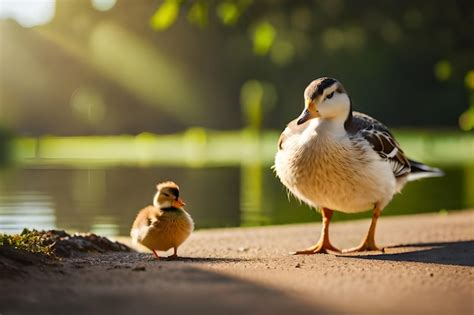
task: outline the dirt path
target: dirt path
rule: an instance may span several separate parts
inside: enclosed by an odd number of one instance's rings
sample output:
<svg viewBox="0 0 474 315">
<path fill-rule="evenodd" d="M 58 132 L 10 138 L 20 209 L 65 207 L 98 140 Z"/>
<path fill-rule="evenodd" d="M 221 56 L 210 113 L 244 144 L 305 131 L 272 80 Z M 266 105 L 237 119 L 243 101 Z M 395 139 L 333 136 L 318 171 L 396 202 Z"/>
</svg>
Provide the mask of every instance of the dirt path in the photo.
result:
<svg viewBox="0 0 474 315">
<path fill-rule="evenodd" d="M 290 256 L 288 252 L 311 245 L 319 236 L 320 224 L 314 224 L 253 228 L 222 229 L 199 231 L 180 249 L 180 254 L 186 258 L 176 261 L 157 261 L 148 253 L 123 253 L 103 255 L 89 255 L 63 261 L 59 267 L 23 267 L 27 274 L 21 277 L 0 280 L 0 315 L 29 313 L 42 314 L 109 314 L 141 314 L 146 312 L 179 314 L 183 312 L 228 314 L 254 313 L 259 314 L 331 313 L 336 312 L 357 313 L 419 313 L 474 314 L 474 211 L 470 210 L 442 216 L 437 214 L 382 218 L 378 227 L 377 242 L 382 246 L 388 246 L 385 253 L 380 252 L 339 256 L 330 255 Z M 344 248 L 354 246 L 360 241 L 370 222 L 364 220 L 332 224 L 331 229 L 332 244 Z"/>
</svg>

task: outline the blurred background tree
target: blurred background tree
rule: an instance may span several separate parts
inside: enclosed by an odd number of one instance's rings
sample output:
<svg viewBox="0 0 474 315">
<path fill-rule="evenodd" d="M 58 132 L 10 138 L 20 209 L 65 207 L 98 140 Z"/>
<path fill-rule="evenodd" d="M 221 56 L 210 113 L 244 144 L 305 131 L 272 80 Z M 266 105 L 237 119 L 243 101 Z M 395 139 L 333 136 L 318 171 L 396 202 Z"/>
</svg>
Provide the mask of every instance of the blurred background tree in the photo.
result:
<svg viewBox="0 0 474 315">
<path fill-rule="evenodd" d="M 236 129 L 251 125 L 267 129 L 280 129 L 301 111 L 303 90 L 310 81 L 321 76 L 332 76 L 341 80 L 352 97 L 355 109 L 369 113 L 391 126 L 460 128 L 472 131 L 474 121 L 474 6 L 472 1 L 435 2 L 420 0 L 407 2 L 391 1 L 362 1 L 326 0 L 322 1 L 248 0 L 207 1 L 151 0 L 130 1 L 100 0 L 85 1 L 69 0 L 41 0 L 36 2 L 52 3 L 53 11 L 42 21 L 35 23 L 10 13 L 16 1 L 4 0 L 2 4 L 0 71 L 0 122 L 21 135 L 45 135 L 135 134 L 143 132 L 171 133 L 195 126 L 221 130 Z M 43 11 L 36 9 L 36 16 Z"/>
<path fill-rule="evenodd" d="M 12 136 L 10 131 L 0 125 L 0 167 L 1 167 L 8 162 L 9 162 L 10 156 L 9 152 L 11 151 L 10 148 L 10 140 Z"/>
</svg>

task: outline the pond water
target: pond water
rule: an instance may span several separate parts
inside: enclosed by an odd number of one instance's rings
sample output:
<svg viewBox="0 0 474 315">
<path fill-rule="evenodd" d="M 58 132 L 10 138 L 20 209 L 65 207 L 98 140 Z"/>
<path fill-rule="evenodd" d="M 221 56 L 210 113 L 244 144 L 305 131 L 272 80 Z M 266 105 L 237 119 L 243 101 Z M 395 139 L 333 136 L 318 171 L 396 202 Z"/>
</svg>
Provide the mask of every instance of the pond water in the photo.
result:
<svg viewBox="0 0 474 315">
<path fill-rule="evenodd" d="M 195 220 L 197 228 L 248 226 L 320 221 L 320 214 L 292 198 L 288 198 L 287 193 L 268 165 L 248 163 L 240 166 L 224 167 L 161 167 L 157 166 L 141 167 L 97 167 L 91 168 L 67 166 L 33 165 L 0 169 L 0 233 L 20 232 L 24 227 L 40 229 L 60 228 L 70 231 L 91 231 L 109 236 L 128 235 L 131 224 L 138 210 L 151 203 L 157 182 L 172 179 L 180 185 L 182 198 L 188 203 L 187 209 Z M 383 216 L 427 212 L 433 212 L 474 207 L 474 163 L 463 165 L 440 165 L 446 173 L 446 177 L 426 179 L 408 184 L 401 195 L 397 195 L 384 212 Z M 336 214 L 334 220 L 356 219 L 370 216 L 370 212 L 354 215 Z"/>
</svg>

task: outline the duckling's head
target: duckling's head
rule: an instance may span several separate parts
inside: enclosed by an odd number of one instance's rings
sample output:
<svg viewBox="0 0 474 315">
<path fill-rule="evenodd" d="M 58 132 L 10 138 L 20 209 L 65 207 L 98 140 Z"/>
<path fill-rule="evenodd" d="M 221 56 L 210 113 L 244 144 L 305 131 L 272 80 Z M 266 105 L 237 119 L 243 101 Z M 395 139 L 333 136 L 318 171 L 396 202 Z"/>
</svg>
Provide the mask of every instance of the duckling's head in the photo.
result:
<svg viewBox="0 0 474 315">
<path fill-rule="evenodd" d="M 156 186 L 157 192 L 154 197 L 153 202 L 154 206 L 161 209 L 166 208 L 181 208 L 185 206 L 185 202 L 179 197 L 179 186 L 173 182 L 170 181 L 161 183 Z"/>
<path fill-rule="evenodd" d="M 352 114 L 351 101 L 344 88 L 340 82 L 332 78 L 322 77 L 311 82 L 304 91 L 305 107 L 297 122 L 298 126 L 314 118 L 318 118 L 330 120 L 340 120 L 343 122 L 347 120 Z"/>
</svg>

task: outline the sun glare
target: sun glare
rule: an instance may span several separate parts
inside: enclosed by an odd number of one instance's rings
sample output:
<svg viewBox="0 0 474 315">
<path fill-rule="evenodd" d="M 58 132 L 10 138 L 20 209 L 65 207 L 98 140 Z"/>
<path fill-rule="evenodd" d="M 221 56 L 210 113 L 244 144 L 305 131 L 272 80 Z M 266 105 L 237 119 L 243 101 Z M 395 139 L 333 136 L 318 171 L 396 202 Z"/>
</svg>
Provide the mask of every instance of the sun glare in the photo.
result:
<svg viewBox="0 0 474 315">
<path fill-rule="evenodd" d="M 116 0 L 91 0 L 92 6 L 97 10 L 101 11 L 105 11 L 109 10 L 115 6 L 116 2 Z"/>
<path fill-rule="evenodd" d="M 54 17 L 55 11 L 55 0 L 0 0 L 0 19 L 12 18 L 24 27 L 31 27 L 48 23 Z"/>
</svg>

